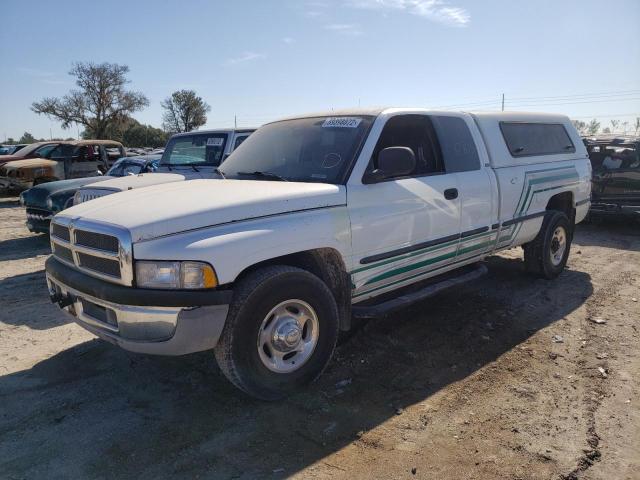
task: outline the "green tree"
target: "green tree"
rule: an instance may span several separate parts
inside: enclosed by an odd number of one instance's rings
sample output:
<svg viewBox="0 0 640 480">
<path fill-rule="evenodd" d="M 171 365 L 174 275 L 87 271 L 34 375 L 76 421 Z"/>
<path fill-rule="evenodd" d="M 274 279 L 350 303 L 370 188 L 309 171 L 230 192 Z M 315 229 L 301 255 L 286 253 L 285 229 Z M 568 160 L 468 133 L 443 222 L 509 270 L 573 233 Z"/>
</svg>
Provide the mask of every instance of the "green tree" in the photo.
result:
<svg viewBox="0 0 640 480">
<path fill-rule="evenodd" d="M 611 133 L 611 129 L 609 127 L 605 127 L 602 132 L 602 133 L 606 134 L 610 134 Z"/>
<path fill-rule="evenodd" d="M 593 135 L 597 134 L 600 128 L 601 124 L 596 119 L 592 119 L 587 125 L 586 129 L 586 133 L 589 135 Z"/>
<path fill-rule="evenodd" d="M 18 141 L 18 143 L 26 143 L 28 144 L 33 143 L 37 141 L 34 136 L 30 133 L 28 132 L 24 132 L 22 136 Z"/>
<path fill-rule="evenodd" d="M 200 97 L 192 90 L 182 90 L 171 93 L 173 94 L 160 103 L 164 110 L 163 117 L 163 128 L 168 132 L 176 133 L 194 130 L 205 124 L 207 120 L 206 114 L 210 111 L 211 107 Z"/>
<path fill-rule="evenodd" d="M 143 125 L 136 121 L 133 122 L 123 133 L 121 142 L 126 146 L 131 147 L 161 147 L 165 145 L 167 140 L 168 134 L 161 129 L 152 127 L 151 125 Z"/>
<path fill-rule="evenodd" d="M 128 82 L 126 75 L 129 71 L 129 66 L 107 63 L 96 64 L 91 62 L 78 62 L 73 65 L 69 74 L 76 78 L 77 89 L 73 89 L 66 95 L 60 98 L 48 97 L 39 102 L 34 102 L 31 107 L 34 112 L 60 121 L 65 129 L 70 128 L 73 123 L 83 125 L 92 138 L 103 139 L 109 138 L 109 130 L 116 124 L 120 123 L 132 113 L 141 109 L 149 104 L 148 100 L 142 93 L 128 90 L 125 87 Z"/>
</svg>

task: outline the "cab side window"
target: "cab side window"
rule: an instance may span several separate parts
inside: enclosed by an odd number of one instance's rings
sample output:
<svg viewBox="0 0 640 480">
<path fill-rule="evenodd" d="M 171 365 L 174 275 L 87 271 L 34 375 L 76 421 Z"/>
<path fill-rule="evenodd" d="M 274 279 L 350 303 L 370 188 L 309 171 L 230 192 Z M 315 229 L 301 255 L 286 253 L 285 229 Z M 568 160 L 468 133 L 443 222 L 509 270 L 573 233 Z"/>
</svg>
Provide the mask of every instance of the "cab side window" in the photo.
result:
<svg viewBox="0 0 640 480">
<path fill-rule="evenodd" d="M 248 137 L 248 135 L 244 135 L 240 136 L 237 136 L 235 139 L 234 143 L 233 150 L 237 149 Z"/>
<path fill-rule="evenodd" d="M 408 177 L 430 175 L 444 173 L 445 169 L 440 148 L 434 127 L 429 117 L 422 115 L 408 115 L 400 115 L 390 118 L 385 125 L 373 153 L 366 172 L 370 172 L 378 168 L 377 159 L 381 150 L 390 147 L 409 147 L 413 152 L 416 159 L 416 166 L 413 172 Z"/>
</svg>

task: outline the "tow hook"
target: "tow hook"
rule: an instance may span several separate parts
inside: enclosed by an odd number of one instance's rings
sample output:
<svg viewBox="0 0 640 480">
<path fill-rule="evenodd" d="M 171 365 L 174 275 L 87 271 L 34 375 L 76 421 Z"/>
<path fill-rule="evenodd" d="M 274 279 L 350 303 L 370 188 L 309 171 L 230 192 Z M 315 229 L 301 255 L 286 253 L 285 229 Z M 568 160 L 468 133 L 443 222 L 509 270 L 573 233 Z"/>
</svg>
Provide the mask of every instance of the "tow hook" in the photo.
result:
<svg viewBox="0 0 640 480">
<path fill-rule="evenodd" d="M 58 293 L 50 295 L 50 299 L 52 303 L 57 303 L 60 308 L 62 309 L 73 304 L 74 300 L 68 295 L 65 295 Z"/>
</svg>

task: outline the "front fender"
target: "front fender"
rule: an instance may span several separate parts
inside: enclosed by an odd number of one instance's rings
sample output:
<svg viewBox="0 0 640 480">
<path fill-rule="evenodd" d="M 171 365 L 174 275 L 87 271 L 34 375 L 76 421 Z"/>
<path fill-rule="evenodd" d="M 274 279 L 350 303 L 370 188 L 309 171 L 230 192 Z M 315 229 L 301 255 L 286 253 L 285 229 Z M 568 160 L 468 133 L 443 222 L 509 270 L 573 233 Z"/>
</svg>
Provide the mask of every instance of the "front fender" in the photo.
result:
<svg viewBox="0 0 640 480">
<path fill-rule="evenodd" d="M 260 262 L 289 254 L 321 248 L 333 248 L 341 254 L 347 269 L 351 270 L 351 238 L 349 217 L 345 205 L 308 211 L 277 215 L 269 217 L 194 230 L 155 239 L 138 242 L 132 247 L 135 260 L 196 260 L 208 262 L 215 268 L 220 284 L 232 283 L 243 270 Z"/>
</svg>

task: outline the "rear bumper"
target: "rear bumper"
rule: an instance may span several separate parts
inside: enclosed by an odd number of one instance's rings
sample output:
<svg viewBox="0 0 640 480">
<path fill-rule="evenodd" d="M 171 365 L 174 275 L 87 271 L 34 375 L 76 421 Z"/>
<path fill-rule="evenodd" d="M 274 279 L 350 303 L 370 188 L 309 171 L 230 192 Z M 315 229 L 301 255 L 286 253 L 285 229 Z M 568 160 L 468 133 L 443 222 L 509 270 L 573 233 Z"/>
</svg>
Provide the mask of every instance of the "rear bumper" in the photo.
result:
<svg viewBox="0 0 640 480">
<path fill-rule="evenodd" d="M 636 205 L 612 203 L 595 202 L 591 204 L 590 213 L 597 215 L 610 215 L 633 216 L 640 216 L 640 204 Z"/>
<path fill-rule="evenodd" d="M 181 355 L 214 348 L 217 343 L 225 323 L 232 291 L 205 292 L 210 296 L 203 296 L 205 302 L 190 304 L 198 296 L 182 295 L 203 292 L 157 291 L 124 287 L 95 279 L 62 264 L 50 257 L 45 264 L 49 293 L 53 301 L 78 324 L 98 337 L 132 352 L 163 355 Z M 148 296 L 149 292 L 162 294 L 164 301 L 162 305 L 153 305 L 154 295 Z M 119 303 L 123 298 L 136 298 L 133 302 Z M 125 296 L 121 289 L 128 290 Z"/>
</svg>

